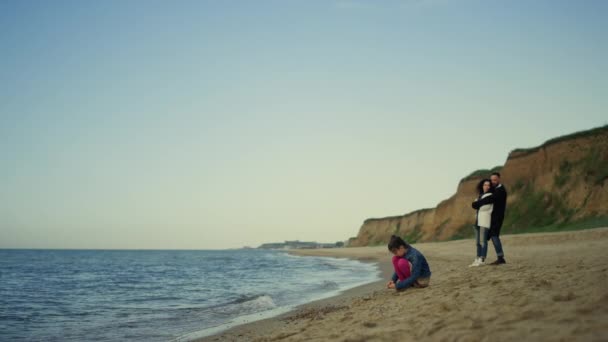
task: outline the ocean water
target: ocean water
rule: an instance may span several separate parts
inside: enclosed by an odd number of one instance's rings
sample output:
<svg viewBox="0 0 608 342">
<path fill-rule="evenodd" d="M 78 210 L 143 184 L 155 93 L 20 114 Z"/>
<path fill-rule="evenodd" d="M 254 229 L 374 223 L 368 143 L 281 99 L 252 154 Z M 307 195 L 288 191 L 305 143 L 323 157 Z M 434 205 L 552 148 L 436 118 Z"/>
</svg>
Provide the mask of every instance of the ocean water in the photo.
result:
<svg viewBox="0 0 608 342">
<path fill-rule="evenodd" d="M 256 250 L 249 249 L 216 251 L 139 251 L 117 250 L 0 250 L 0 341 L 184 341 L 218 332 L 232 326 L 282 313 L 302 303 L 334 295 L 346 289 L 377 280 L 380 272 L 375 265 L 344 259 L 292 256 L 282 251 Z"/>
</svg>

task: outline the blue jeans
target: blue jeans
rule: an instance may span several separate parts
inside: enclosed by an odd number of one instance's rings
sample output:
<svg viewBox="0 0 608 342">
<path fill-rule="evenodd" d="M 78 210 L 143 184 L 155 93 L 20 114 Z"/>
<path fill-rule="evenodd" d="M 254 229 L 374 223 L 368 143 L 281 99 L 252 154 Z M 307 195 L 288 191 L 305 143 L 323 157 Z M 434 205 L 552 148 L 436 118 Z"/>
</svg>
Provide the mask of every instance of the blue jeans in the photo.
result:
<svg viewBox="0 0 608 342">
<path fill-rule="evenodd" d="M 487 255 L 488 245 L 488 228 L 485 228 L 477 226 L 475 227 L 476 233 L 477 258 L 478 257 L 485 259 Z"/>
<path fill-rule="evenodd" d="M 492 242 L 494 246 L 497 256 L 498 257 L 504 257 L 504 253 L 502 247 L 501 241 L 498 235 L 494 234 L 491 237 Z"/>
</svg>

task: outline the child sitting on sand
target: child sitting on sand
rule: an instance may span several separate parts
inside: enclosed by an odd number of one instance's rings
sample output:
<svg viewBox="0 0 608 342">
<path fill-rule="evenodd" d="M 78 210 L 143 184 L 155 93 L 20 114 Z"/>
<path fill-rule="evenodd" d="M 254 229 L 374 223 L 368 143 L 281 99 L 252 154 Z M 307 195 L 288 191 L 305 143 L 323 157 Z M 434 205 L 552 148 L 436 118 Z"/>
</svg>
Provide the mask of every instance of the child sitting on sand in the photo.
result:
<svg viewBox="0 0 608 342">
<path fill-rule="evenodd" d="M 391 289 L 402 290 L 411 286 L 420 287 L 427 287 L 430 282 L 431 271 L 426 259 L 420 252 L 408 244 L 398 236 L 392 235 L 388 244 L 389 251 L 394 254 L 392 261 L 395 271 L 392 277 L 392 280 L 387 283 L 387 288 Z"/>
</svg>

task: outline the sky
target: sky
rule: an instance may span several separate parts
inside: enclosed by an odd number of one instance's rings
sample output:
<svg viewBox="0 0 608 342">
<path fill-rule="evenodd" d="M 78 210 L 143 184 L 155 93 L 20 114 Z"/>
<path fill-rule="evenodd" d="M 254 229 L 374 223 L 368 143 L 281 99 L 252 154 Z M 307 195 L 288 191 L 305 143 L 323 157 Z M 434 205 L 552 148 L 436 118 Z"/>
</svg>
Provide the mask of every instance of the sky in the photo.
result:
<svg viewBox="0 0 608 342">
<path fill-rule="evenodd" d="M 224 249 L 288 240 L 336 242 L 356 235 L 364 219 L 404 214 L 417 209 L 431 207 L 455 193 L 459 180 L 474 170 L 504 164 L 511 149 L 538 145 L 553 137 L 608 124 L 608 1 L 447 1 L 437 0 L 363 1 L 28 1 L 4 0 L 0 2 L 0 248 L 193 249 Z"/>
</svg>

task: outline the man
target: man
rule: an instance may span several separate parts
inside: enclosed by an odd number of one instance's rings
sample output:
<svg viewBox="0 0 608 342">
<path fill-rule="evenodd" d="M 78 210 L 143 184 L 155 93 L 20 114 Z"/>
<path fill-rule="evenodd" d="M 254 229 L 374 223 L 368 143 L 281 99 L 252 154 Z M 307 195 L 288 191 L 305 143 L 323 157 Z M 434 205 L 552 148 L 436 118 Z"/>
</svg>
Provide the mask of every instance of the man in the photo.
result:
<svg viewBox="0 0 608 342">
<path fill-rule="evenodd" d="M 498 259 L 489 265 L 498 265 L 505 264 L 506 262 L 500 239 L 500 230 L 501 230 L 505 214 L 507 195 L 506 189 L 500 181 L 500 172 L 495 172 L 491 174 L 491 182 L 494 189 L 493 195 L 472 203 L 473 209 L 478 209 L 483 205 L 491 203 L 493 204 L 493 210 L 491 216 L 491 226 L 488 233 L 488 237 L 492 240 Z"/>
</svg>

